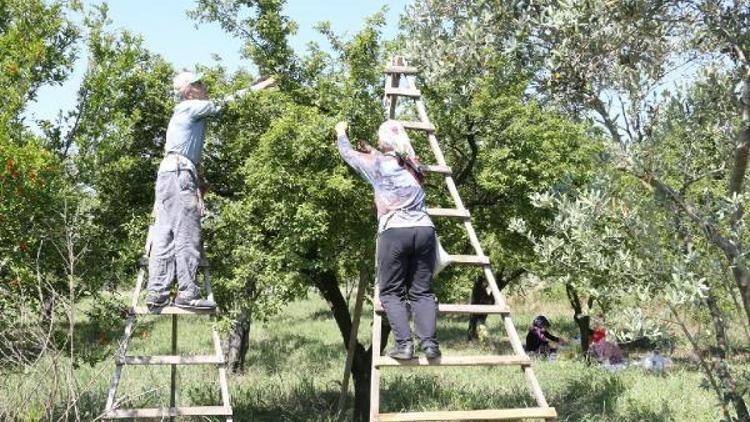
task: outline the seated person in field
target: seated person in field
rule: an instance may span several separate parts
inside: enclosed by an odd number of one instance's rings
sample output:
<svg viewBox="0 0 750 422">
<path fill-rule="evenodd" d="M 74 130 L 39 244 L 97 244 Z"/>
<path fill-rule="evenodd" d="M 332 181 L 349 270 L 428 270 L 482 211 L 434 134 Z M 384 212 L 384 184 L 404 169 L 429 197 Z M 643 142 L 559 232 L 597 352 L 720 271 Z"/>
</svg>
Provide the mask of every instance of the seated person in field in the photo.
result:
<svg viewBox="0 0 750 422">
<path fill-rule="evenodd" d="M 534 320 L 531 327 L 527 333 L 525 351 L 537 353 L 544 355 L 554 353 L 558 350 L 550 344 L 550 342 L 566 344 L 568 342 L 564 339 L 556 336 L 549 332 L 550 323 L 546 317 L 542 315 L 538 315 Z"/>
<path fill-rule="evenodd" d="M 604 364 L 618 365 L 624 363 L 624 359 L 623 354 L 620 348 L 616 343 L 607 341 L 606 338 L 606 331 L 603 326 L 598 326 L 594 331 L 591 338 L 591 342 L 588 353 L 592 357 L 598 362 Z"/>
</svg>

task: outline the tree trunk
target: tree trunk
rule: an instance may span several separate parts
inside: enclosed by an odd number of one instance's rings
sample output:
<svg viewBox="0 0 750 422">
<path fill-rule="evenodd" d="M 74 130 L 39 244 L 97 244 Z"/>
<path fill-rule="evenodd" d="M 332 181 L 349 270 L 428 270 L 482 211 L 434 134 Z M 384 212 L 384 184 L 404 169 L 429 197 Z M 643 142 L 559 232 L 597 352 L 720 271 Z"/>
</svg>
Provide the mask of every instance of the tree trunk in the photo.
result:
<svg viewBox="0 0 750 422">
<path fill-rule="evenodd" d="M 480 276 L 475 279 L 471 295 L 471 304 L 482 304 L 489 305 L 494 304 L 494 300 L 491 294 L 487 291 L 488 289 L 487 283 L 484 276 Z M 468 332 L 467 337 L 469 341 L 475 340 L 479 339 L 478 327 L 486 324 L 487 314 L 471 314 L 469 320 Z"/>
<path fill-rule="evenodd" d="M 577 292 L 571 284 L 566 284 L 566 292 L 570 303 L 574 311 L 574 319 L 579 329 L 581 340 L 581 350 L 584 355 L 588 352 L 590 339 L 593 332 L 590 326 L 590 316 L 583 313 L 581 302 Z M 589 310 L 591 307 L 591 303 L 589 303 Z"/>
<path fill-rule="evenodd" d="M 313 282 L 323 297 L 328 303 L 340 332 L 344 349 L 347 351 L 351 332 L 352 321 L 348 306 L 340 289 L 336 275 L 331 272 L 311 274 Z M 365 421 L 369 418 L 370 376 L 370 371 L 372 359 L 372 348 L 365 349 L 361 343 L 357 342 L 351 370 L 355 392 L 353 421 Z"/>
<path fill-rule="evenodd" d="M 750 420 L 746 404 L 743 399 L 741 394 L 738 394 L 735 382 L 726 363 L 726 357 L 729 351 L 726 329 L 722 310 L 717 303 L 713 288 L 709 286 L 705 292 L 706 296 L 705 300 L 714 328 L 718 359 L 711 367 L 705 361 L 702 366 L 706 372 L 707 379 L 715 380 L 710 370 L 715 370 L 721 383 L 721 387 L 713 380 L 713 386 L 722 404 L 722 410 L 729 419 L 727 405 L 733 405 L 740 420 Z M 684 243 L 684 253 L 687 258 L 693 253 L 693 238 L 677 212 L 674 212 L 674 220 L 676 229 Z M 700 353 L 695 342 L 691 341 L 696 354 Z M 733 292 L 730 288 L 730 296 L 733 296 Z M 735 305 L 739 307 L 736 301 Z"/>
<path fill-rule="evenodd" d="M 750 156 L 750 69 L 746 62 L 741 101 L 741 125 L 734 151 L 734 164 L 728 188 L 728 195 L 738 195 L 744 193 L 744 182 L 747 171 L 748 160 Z M 750 323 L 750 273 L 744 263 L 744 255 L 739 246 L 736 246 L 737 254 L 730 257 L 730 265 L 732 265 L 732 271 L 741 294 L 745 312 Z M 741 204 L 731 218 L 732 241 L 732 245 L 740 245 L 740 225 L 744 215 L 744 209 Z"/>
<path fill-rule="evenodd" d="M 225 356 L 227 364 L 232 373 L 236 373 L 244 371 L 246 356 L 249 345 L 251 322 L 250 310 L 245 307 L 242 310 L 237 320 L 232 325 L 229 331 L 229 335 L 227 341 Z"/>
<path fill-rule="evenodd" d="M 741 394 L 738 393 L 736 384 L 733 378 L 726 362 L 726 358 L 728 350 L 728 341 L 726 335 L 726 327 L 722 312 L 718 305 L 711 289 L 708 289 L 705 301 L 708 307 L 714 328 L 718 353 L 718 358 L 715 367 L 724 391 L 724 395 L 721 399 L 728 403 L 732 403 L 737 413 L 738 420 L 745 422 L 750 421 L 750 413 L 744 400 Z"/>
<path fill-rule="evenodd" d="M 487 284 L 486 278 L 483 275 L 476 278 L 473 285 L 470 304 L 476 304 L 491 305 L 495 303 Z M 478 327 L 486 324 L 487 314 L 474 314 L 470 315 L 467 337 L 469 341 L 479 339 L 478 331 Z M 513 281 L 525 273 L 526 269 L 520 268 L 506 276 L 504 269 L 502 269 L 494 275 L 499 289 L 501 291 Z"/>
</svg>

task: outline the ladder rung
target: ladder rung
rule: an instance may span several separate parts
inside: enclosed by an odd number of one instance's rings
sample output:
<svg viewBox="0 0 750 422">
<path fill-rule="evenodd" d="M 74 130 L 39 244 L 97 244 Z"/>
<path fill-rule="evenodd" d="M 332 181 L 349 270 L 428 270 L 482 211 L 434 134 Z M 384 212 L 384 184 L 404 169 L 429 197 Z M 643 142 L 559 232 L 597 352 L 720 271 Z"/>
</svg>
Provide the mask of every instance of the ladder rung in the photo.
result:
<svg viewBox="0 0 750 422">
<path fill-rule="evenodd" d="M 406 88 L 388 87 L 385 91 L 385 95 L 395 95 L 399 96 L 412 97 L 417 98 L 422 96 L 419 90 L 411 88 Z"/>
<path fill-rule="evenodd" d="M 470 215 L 469 211 L 465 209 L 443 208 L 428 208 L 427 213 L 432 217 L 448 217 L 466 219 L 470 219 Z"/>
<path fill-rule="evenodd" d="M 187 309 L 174 306 L 170 306 L 150 308 L 145 306 L 137 306 L 133 311 L 132 307 L 130 312 L 139 315 L 204 315 L 206 314 L 211 315 L 216 313 L 216 309 L 200 310 Z"/>
<path fill-rule="evenodd" d="M 462 304 L 438 304 L 438 312 L 442 314 L 506 314 L 510 312 L 508 309 L 497 305 L 484 305 Z M 380 303 L 375 303 L 375 311 L 379 313 L 385 312 L 382 306 Z"/>
<path fill-rule="evenodd" d="M 174 416 L 231 416 L 233 413 L 231 407 L 225 406 L 199 406 L 197 407 L 174 407 L 152 408 L 126 409 L 115 409 L 106 412 L 103 418 L 108 419 L 141 418 L 160 418 Z"/>
<path fill-rule="evenodd" d="M 117 359 L 117 364 L 123 365 L 193 365 L 216 364 L 225 364 L 223 357 L 214 355 L 198 355 L 190 356 L 168 355 L 155 355 L 153 356 L 125 356 Z"/>
<path fill-rule="evenodd" d="M 450 255 L 450 263 L 453 264 L 479 265 L 481 266 L 490 264 L 489 257 L 485 256 L 471 255 Z"/>
<path fill-rule="evenodd" d="M 497 305 L 488 305 L 466 304 L 439 304 L 439 313 L 462 314 L 506 314 L 510 312 L 508 309 Z"/>
<path fill-rule="evenodd" d="M 389 74 L 410 74 L 408 75 L 418 74 L 418 70 L 416 67 L 406 66 L 397 66 L 387 66 L 384 71 L 384 73 Z"/>
<path fill-rule="evenodd" d="M 435 127 L 431 124 L 426 123 L 417 121 L 400 121 L 401 125 L 406 129 L 420 130 L 428 132 L 435 132 Z"/>
<path fill-rule="evenodd" d="M 541 408 L 500 409 L 449 411 L 416 412 L 400 413 L 391 413 L 379 414 L 376 421 L 383 422 L 406 421 L 434 421 L 457 420 L 498 420 L 503 421 L 525 419 L 529 418 L 544 419 L 556 418 L 557 416 L 555 409 L 551 407 Z"/>
<path fill-rule="evenodd" d="M 445 175 L 452 175 L 452 170 L 449 166 L 431 165 L 425 165 L 423 166 L 426 172 L 437 173 Z"/>
<path fill-rule="evenodd" d="M 440 358 L 429 360 L 423 356 L 409 360 L 397 360 L 389 357 L 383 356 L 376 357 L 375 366 L 392 366 L 396 367 L 403 366 L 489 366 L 512 365 L 530 365 L 532 360 L 527 356 L 523 356 L 508 355 L 504 356 L 443 356 Z"/>
</svg>

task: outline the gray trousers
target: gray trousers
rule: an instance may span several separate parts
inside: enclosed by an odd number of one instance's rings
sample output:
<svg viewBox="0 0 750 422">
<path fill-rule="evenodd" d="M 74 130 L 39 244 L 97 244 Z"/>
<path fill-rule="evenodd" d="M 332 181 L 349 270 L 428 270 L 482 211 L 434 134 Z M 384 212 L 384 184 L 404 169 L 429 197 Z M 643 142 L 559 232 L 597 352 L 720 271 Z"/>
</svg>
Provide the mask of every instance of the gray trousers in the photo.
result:
<svg viewBox="0 0 750 422">
<path fill-rule="evenodd" d="M 416 336 L 419 340 L 422 347 L 437 345 L 436 333 L 437 301 L 432 289 L 433 272 L 436 256 L 435 230 L 431 227 L 390 228 L 380 234 L 378 240 L 378 274 L 380 299 L 393 332 L 397 345 L 401 346 L 412 341 L 409 319 L 409 314 L 406 304 L 407 293 L 414 315 Z"/>
<path fill-rule="evenodd" d="M 149 263 L 149 273 L 148 290 L 152 292 L 165 293 L 170 287 L 176 275 L 178 286 L 178 295 L 185 298 L 192 298 L 200 295 L 200 290 L 195 282 L 196 274 L 201 254 L 201 238 L 200 215 L 198 204 L 196 178 L 189 169 L 171 172 L 163 172 L 158 174 L 156 185 L 156 219 L 152 231 L 152 248 Z"/>
</svg>

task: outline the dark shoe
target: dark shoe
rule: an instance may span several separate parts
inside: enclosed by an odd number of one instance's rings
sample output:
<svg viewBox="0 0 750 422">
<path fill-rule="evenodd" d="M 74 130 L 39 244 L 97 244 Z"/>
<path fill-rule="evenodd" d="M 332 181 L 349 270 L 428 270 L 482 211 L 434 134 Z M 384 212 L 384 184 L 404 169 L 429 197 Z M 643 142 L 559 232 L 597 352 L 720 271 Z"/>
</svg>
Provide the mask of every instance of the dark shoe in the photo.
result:
<svg viewBox="0 0 750 422">
<path fill-rule="evenodd" d="M 414 348 L 411 343 L 407 343 L 403 345 L 396 345 L 388 351 L 388 356 L 394 359 L 401 360 L 410 360 L 414 358 Z"/>
<path fill-rule="evenodd" d="M 199 296 L 191 298 L 182 297 L 178 295 L 175 300 L 175 306 L 188 309 L 201 310 L 210 310 L 215 308 L 216 304 L 212 301 L 199 297 Z"/>
<path fill-rule="evenodd" d="M 433 345 L 429 346 L 423 347 L 423 351 L 426 358 L 429 359 L 436 359 L 440 357 L 442 355 L 438 345 Z"/>
<path fill-rule="evenodd" d="M 148 307 L 163 307 L 169 305 L 170 301 L 169 294 L 162 292 L 155 292 L 149 291 L 146 297 L 146 303 Z"/>
</svg>

